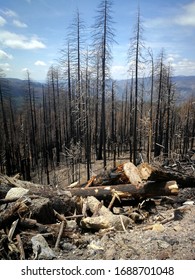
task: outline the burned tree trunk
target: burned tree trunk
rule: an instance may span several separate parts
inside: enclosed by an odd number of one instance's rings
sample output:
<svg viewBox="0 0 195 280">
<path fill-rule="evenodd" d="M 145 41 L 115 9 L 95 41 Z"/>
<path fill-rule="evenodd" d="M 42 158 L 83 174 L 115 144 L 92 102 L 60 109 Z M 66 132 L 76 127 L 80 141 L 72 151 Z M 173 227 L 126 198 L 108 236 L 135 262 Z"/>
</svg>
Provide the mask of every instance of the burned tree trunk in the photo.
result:
<svg viewBox="0 0 195 280">
<path fill-rule="evenodd" d="M 8 209 L 5 210 L 1 212 L 0 223 L 0 230 L 8 225 L 9 225 L 23 214 L 28 212 L 28 207 L 26 205 L 24 200 L 22 201 L 18 200 L 15 204 Z"/>
<path fill-rule="evenodd" d="M 98 198 L 103 197 L 111 196 L 115 194 L 115 193 L 121 197 L 134 197 L 138 198 L 149 197 L 161 196 L 176 195 L 178 194 L 178 187 L 176 182 L 175 181 L 163 182 L 151 182 L 153 181 L 142 184 L 135 185 L 129 184 L 116 185 L 108 186 L 102 186 L 86 188 L 77 188 L 70 190 L 70 193 L 74 196 L 83 196 L 81 197 L 93 196 Z"/>
<path fill-rule="evenodd" d="M 162 167 L 157 166 L 157 167 L 149 165 L 150 164 L 144 163 L 140 164 L 138 167 L 142 180 L 149 180 L 159 182 L 171 180 L 175 180 L 180 188 L 186 188 L 188 187 L 195 188 L 195 179 L 194 172 L 187 172 L 187 170 L 178 162 L 176 167 L 177 169 L 178 170 L 174 170 L 173 166 L 166 169 Z"/>
</svg>

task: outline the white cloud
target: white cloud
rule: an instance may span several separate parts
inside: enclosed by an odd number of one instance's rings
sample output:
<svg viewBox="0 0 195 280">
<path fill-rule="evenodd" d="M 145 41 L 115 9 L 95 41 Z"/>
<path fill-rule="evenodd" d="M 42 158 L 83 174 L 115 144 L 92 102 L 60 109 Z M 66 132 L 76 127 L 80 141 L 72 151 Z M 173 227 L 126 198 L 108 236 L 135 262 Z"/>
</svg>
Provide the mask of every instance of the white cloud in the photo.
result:
<svg viewBox="0 0 195 280">
<path fill-rule="evenodd" d="M 175 24 L 183 26 L 190 26 L 195 27 L 195 1 L 192 1 L 191 3 L 181 6 L 181 9 L 177 11 L 177 16 L 176 14 L 173 16 L 172 17 L 168 16 L 152 18 L 146 18 L 144 22 L 144 27 L 149 28 L 158 28 L 160 27 L 167 28 L 172 25 Z"/>
<path fill-rule="evenodd" d="M 166 55 L 165 63 L 166 61 L 169 65 L 170 62 L 170 64 L 174 64 L 176 60 L 177 61 L 178 61 L 182 58 L 181 57 L 179 54 L 175 53 L 168 53 L 170 54 Z"/>
<path fill-rule="evenodd" d="M 175 23 L 177 23 L 179 25 L 186 26 L 190 26 L 195 27 L 195 1 L 192 1 L 194 2 L 188 4 L 184 6 L 183 7 L 183 11 L 181 15 L 180 15 L 176 18 L 175 19 Z"/>
<path fill-rule="evenodd" d="M 23 73 L 25 73 L 29 72 L 29 69 L 28 68 L 24 68 L 20 71 Z"/>
<path fill-rule="evenodd" d="M 4 26 L 6 24 L 6 20 L 1 16 L 0 17 L 0 26 Z"/>
<path fill-rule="evenodd" d="M 167 17 L 165 18 L 158 17 L 156 18 L 151 18 L 145 19 L 144 23 L 143 24 L 145 28 L 152 28 L 167 27 L 171 24 L 172 20 L 171 19 Z"/>
<path fill-rule="evenodd" d="M 14 11 L 9 9 L 3 9 L 5 10 L 0 10 L 0 11 L 5 17 L 9 18 L 13 18 L 13 22 L 14 26 L 18 27 L 23 28 L 27 27 L 27 25 L 19 20 L 18 18 L 19 18 L 18 14 Z M 1 23 L 2 21 L 5 25 L 6 20 L 0 16 L 0 25 L 1 27 Z"/>
<path fill-rule="evenodd" d="M 10 17 L 18 17 L 17 13 L 12 10 L 8 9 L 3 9 L 5 10 L 1 10 L 1 11 L 5 16 Z"/>
<path fill-rule="evenodd" d="M 0 67 L 4 72 L 9 72 L 11 70 L 10 67 L 9 63 L 2 63 L 1 62 Z"/>
<path fill-rule="evenodd" d="M 12 55 L 7 53 L 2 50 L 0 50 L 0 59 L 3 60 L 7 59 L 11 59 L 14 57 Z"/>
<path fill-rule="evenodd" d="M 24 23 L 19 20 L 15 19 L 13 20 L 13 24 L 17 27 L 22 28 L 24 28 L 28 27 L 27 24 Z"/>
<path fill-rule="evenodd" d="M 194 60 L 190 60 L 186 58 L 182 58 L 179 56 L 169 56 L 167 60 L 173 68 L 174 74 L 175 75 L 185 75 L 187 76 L 194 75 L 195 71 L 195 62 Z"/>
<path fill-rule="evenodd" d="M 27 50 L 38 49 L 42 49 L 47 47 L 37 38 L 36 37 L 28 38 L 26 36 L 19 34 L 21 35 L 7 31 L 3 31 L 1 34 L 0 41 L 1 44 L 7 47 L 14 49 L 23 49 Z"/>
<path fill-rule="evenodd" d="M 38 61 L 35 62 L 34 65 L 39 66 L 46 66 L 46 63 L 43 61 L 38 60 Z"/>
</svg>

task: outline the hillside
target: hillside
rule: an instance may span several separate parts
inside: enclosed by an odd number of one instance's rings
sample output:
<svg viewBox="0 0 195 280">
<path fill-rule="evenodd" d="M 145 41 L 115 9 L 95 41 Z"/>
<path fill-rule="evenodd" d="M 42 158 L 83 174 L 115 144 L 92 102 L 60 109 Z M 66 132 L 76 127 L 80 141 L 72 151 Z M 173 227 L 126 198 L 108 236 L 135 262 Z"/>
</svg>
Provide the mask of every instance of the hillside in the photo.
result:
<svg viewBox="0 0 195 280">
<path fill-rule="evenodd" d="M 176 85 L 176 87 L 179 93 L 180 93 L 181 99 L 185 100 L 186 99 L 191 96 L 195 97 L 195 76 L 175 76 L 177 77 L 173 77 L 173 81 Z"/>
<path fill-rule="evenodd" d="M 194 97 L 195 95 L 195 76 L 174 76 L 172 79 L 172 80 L 175 85 L 179 100 L 178 101 L 182 102 L 192 96 Z M 130 84 L 130 80 L 119 80 L 117 82 L 117 89 L 118 95 L 120 98 L 123 94 L 124 93 L 127 82 L 128 81 Z M 151 79 L 147 77 L 145 79 L 144 77 L 144 85 L 147 91 L 149 91 L 150 87 Z M 140 78 L 139 81 L 140 85 L 141 84 L 143 83 L 143 78 Z"/>
<path fill-rule="evenodd" d="M 28 85 L 27 80 L 23 80 L 14 78 L 1 78 L 2 83 L 4 86 L 3 88 L 5 89 L 3 93 L 7 95 L 10 95 L 14 104 L 18 106 L 20 106 L 23 102 L 25 95 L 27 95 L 28 91 Z M 34 82 L 34 80 L 31 85 L 34 90 L 35 94 L 35 98 L 40 98 L 42 89 L 42 84 L 38 82 Z"/>
<path fill-rule="evenodd" d="M 174 78 L 173 76 L 173 81 L 176 87 L 176 90 L 179 95 L 179 100 L 180 102 L 184 101 L 190 97 L 191 96 L 195 96 L 195 76 L 175 76 Z M 27 86 L 27 81 L 13 78 L 5 78 L 8 82 L 9 87 L 9 91 L 13 99 L 16 103 L 16 104 L 20 104 L 27 91 L 26 92 Z M 116 83 L 116 89 L 117 97 L 120 99 L 124 93 L 127 81 L 131 82 L 129 81 L 131 80 L 117 80 Z M 42 87 L 42 83 L 38 82 L 32 81 L 32 88 L 33 86 L 35 93 L 35 95 L 38 99 L 41 95 Z M 149 89 L 150 82 L 150 78 L 144 78 L 144 84 L 146 88 L 146 90 Z M 140 84 L 142 81 L 142 79 L 140 79 Z"/>
</svg>

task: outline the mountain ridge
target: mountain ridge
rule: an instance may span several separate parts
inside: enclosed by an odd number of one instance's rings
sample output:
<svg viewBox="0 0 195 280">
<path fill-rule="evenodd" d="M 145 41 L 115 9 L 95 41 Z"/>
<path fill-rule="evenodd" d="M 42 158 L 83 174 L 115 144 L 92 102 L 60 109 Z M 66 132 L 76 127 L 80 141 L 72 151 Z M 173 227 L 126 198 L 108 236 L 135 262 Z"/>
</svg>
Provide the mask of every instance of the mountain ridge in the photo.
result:
<svg viewBox="0 0 195 280">
<path fill-rule="evenodd" d="M 186 100 L 191 97 L 195 97 L 195 76 L 174 76 L 173 75 L 172 80 L 175 85 L 177 93 L 179 94 L 179 98 L 181 102 Z M 10 94 L 14 100 L 18 103 L 26 93 L 27 85 L 27 80 L 25 80 L 14 78 L 0 78 L 0 80 L 7 81 L 8 87 L 10 91 Z M 117 98 L 121 99 L 125 91 L 126 86 L 129 81 L 130 84 L 131 80 L 129 79 L 123 79 L 121 80 L 116 80 L 117 94 Z M 31 84 L 35 91 L 35 95 L 36 97 L 40 97 L 42 90 L 42 86 L 46 83 L 42 82 L 34 81 L 32 79 Z M 144 83 L 146 86 L 146 91 L 150 91 L 149 90 L 150 77 L 147 77 L 143 78 L 139 78 L 139 82 L 142 82 L 144 78 Z M 112 79 L 108 80 L 112 82 Z M 110 82 L 107 83 L 110 84 Z"/>
</svg>

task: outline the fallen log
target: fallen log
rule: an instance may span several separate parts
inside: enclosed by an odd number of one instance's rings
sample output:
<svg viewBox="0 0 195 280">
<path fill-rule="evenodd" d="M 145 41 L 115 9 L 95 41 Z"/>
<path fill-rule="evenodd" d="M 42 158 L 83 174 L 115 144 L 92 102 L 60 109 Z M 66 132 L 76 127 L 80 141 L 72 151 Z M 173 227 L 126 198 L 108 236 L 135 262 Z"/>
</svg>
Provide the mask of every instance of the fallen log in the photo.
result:
<svg viewBox="0 0 195 280">
<path fill-rule="evenodd" d="M 142 182 L 142 180 L 140 176 L 138 168 L 131 162 L 126 162 L 111 170 L 106 172 L 101 173 L 96 176 L 92 177 L 92 179 L 88 181 L 88 182 L 85 187 L 86 188 L 90 186 L 91 185 L 95 186 L 106 185 L 112 185 L 127 184 L 131 184 L 136 185 Z"/>
<path fill-rule="evenodd" d="M 23 215 L 24 215 L 29 212 L 29 209 L 25 203 L 25 200 L 21 201 L 19 200 L 15 202 L 10 208 L 5 210 L 1 212 L 0 219 L 0 229 L 1 229 L 7 226 L 12 224 L 12 222 L 13 222 L 19 218 Z"/>
<path fill-rule="evenodd" d="M 195 188 L 195 176 L 184 175 L 184 174 L 178 172 L 172 171 L 168 171 L 161 169 L 157 170 L 156 170 L 151 174 L 150 179 L 153 180 L 176 180 L 180 188 Z"/>
<path fill-rule="evenodd" d="M 28 190 L 28 196 L 30 195 L 34 195 L 44 197 L 46 197 L 52 200 L 53 199 L 56 197 L 64 198 L 62 199 L 64 200 L 68 200 L 71 198 L 69 194 L 69 190 L 65 191 L 64 190 L 59 188 L 55 188 L 49 185 L 45 185 L 37 184 L 27 181 L 23 181 L 15 178 L 9 177 L 5 175 L 1 175 L 0 173 L 0 179 L 5 185 L 8 184 L 9 188 L 7 188 L 7 192 L 4 191 L 5 195 L 0 196 L 0 198 L 4 199 L 9 190 L 12 188 L 20 190 L 24 189 Z M 8 199 L 10 199 L 10 197 L 5 198 Z M 14 197 L 12 196 L 12 198 L 16 198 Z"/>
<path fill-rule="evenodd" d="M 178 170 L 174 170 L 170 167 L 166 168 L 166 169 L 162 167 L 156 166 L 151 166 L 150 164 L 146 163 L 142 163 L 137 167 L 140 173 L 142 180 L 161 181 L 175 180 L 181 189 L 182 188 L 189 188 L 187 187 L 193 188 L 191 187 L 195 188 L 195 177 L 193 174 L 189 174 L 184 170 L 185 171 Z"/>
<path fill-rule="evenodd" d="M 94 197 L 93 196 L 89 196 L 88 198 L 87 196 L 87 204 L 90 210 L 93 214 L 93 216 L 91 217 L 83 217 L 80 222 L 81 227 L 91 229 L 98 230 L 103 229 L 114 228 L 117 230 L 122 230 L 126 231 L 126 227 L 130 225 L 131 223 L 131 219 L 123 215 L 115 215 L 98 200 Z M 98 208 L 98 212 L 97 214 L 97 210 Z"/>
<path fill-rule="evenodd" d="M 32 201 L 45 198 L 49 199 L 50 202 L 52 206 L 52 208 L 61 214 L 68 215 L 74 210 L 75 205 L 71 195 L 69 191 L 61 188 L 55 188 L 51 186 L 47 185 L 35 184 L 31 182 L 26 181 L 22 181 L 16 178 L 12 178 L 5 175 L 5 176 L 0 174 L 0 178 L 3 182 L 5 185 L 9 183 L 9 188 L 6 189 L 7 193 L 4 191 L 0 197 L 0 205 L 16 201 L 17 199 L 26 195 L 32 199 Z M 50 219 L 51 215 L 49 213 L 46 217 Z M 50 221 L 45 221 L 47 222 L 45 223 L 50 223 Z"/>
<path fill-rule="evenodd" d="M 138 168 L 132 163 L 130 162 L 126 162 L 128 163 L 123 164 L 123 169 L 124 173 L 128 179 L 130 184 L 136 185 L 142 182 L 142 180 L 140 176 Z"/>
<path fill-rule="evenodd" d="M 93 196 L 98 198 L 102 198 L 116 194 L 121 197 L 147 198 L 151 197 L 162 196 L 177 195 L 179 191 L 176 181 L 160 182 L 153 182 L 149 182 L 136 185 L 128 184 L 127 184 L 108 186 L 100 186 L 85 188 L 79 188 L 71 189 L 70 192 L 73 196 L 80 196 L 84 197 Z"/>
</svg>

